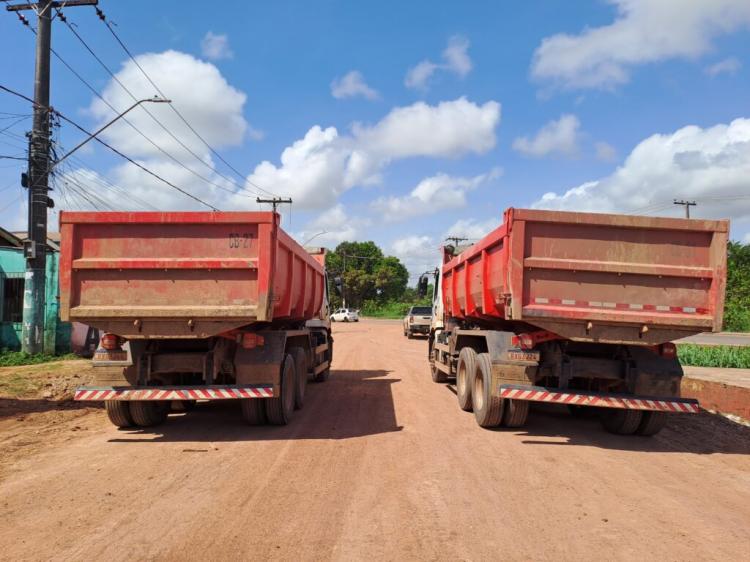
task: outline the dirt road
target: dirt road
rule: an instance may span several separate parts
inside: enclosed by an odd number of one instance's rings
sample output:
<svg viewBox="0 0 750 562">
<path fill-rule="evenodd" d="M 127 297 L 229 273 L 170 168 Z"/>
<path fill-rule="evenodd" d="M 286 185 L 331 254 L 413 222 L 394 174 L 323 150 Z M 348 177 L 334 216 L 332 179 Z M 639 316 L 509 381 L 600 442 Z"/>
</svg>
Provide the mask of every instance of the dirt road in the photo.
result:
<svg viewBox="0 0 750 562">
<path fill-rule="evenodd" d="M 118 431 L 107 423 L 102 409 L 42 410 L 0 420 L 0 448 L 25 436 L 36 445 L 16 447 L 0 481 L 0 560 L 195 560 L 280 559 L 302 560 L 459 559 L 463 560 L 740 559 L 746 557 L 750 536 L 750 430 L 708 415 L 678 418 L 661 434 L 653 439 L 614 436 L 604 433 L 595 420 L 575 419 L 558 409 L 534 410 L 525 430 L 481 430 L 471 415 L 460 411 L 450 387 L 431 383 L 425 359 L 425 341 L 404 339 L 398 323 L 366 322 L 335 325 L 336 353 L 331 381 L 309 385 L 306 405 L 289 427 L 243 427 L 237 404 L 202 404 L 188 415 L 174 415 L 155 431 Z"/>
</svg>

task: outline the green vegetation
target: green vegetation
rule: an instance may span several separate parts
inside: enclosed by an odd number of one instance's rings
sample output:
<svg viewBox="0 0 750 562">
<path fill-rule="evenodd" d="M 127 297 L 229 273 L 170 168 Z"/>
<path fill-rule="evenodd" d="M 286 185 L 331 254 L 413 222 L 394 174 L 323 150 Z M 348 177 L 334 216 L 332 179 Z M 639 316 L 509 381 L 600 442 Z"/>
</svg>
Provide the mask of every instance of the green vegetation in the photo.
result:
<svg viewBox="0 0 750 562">
<path fill-rule="evenodd" d="M 35 355 L 30 355 L 24 352 L 18 351 L 14 351 L 3 349 L 0 353 L 0 367 L 17 366 L 37 364 L 73 359 L 78 359 L 78 357 L 72 354 L 60 355 L 39 354 Z"/>
<path fill-rule="evenodd" d="M 384 255 L 381 249 L 372 241 L 366 242 L 341 242 L 335 250 L 326 256 L 326 266 L 331 278 L 340 277 L 343 281 L 344 293 L 347 307 L 364 310 L 366 302 L 369 310 L 378 310 L 389 303 L 402 300 L 407 291 L 408 271 L 398 258 Z M 333 309 L 342 306 L 342 297 L 334 290 L 331 294 L 331 302 Z"/>
<path fill-rule="evenodd" d="M 692 366 L 726 368 L 750 368 L 750 348 L 746 347 L 728 346 L 708 346 L 689 344 L 678 344 L 678 356 L 682 365 Z"/>
<path fill-rule="evenodd" d="M 730 242 L 728 246 L 728 260 L 727 283 L 724 320 L 724 330 L 743 332 L 750 331 L 750 244 L 743 244 L 736 242 Z"/>
<path fill-rule="evenodd" d="M 9 375 L 0 377 L 0 395 L 4 396 L 15 397 L 27 395 L 37 391 L 41 388 L 42 380 L 29 377 L 28 373 L 20 372 L 13 372 Z"/>
</svg>

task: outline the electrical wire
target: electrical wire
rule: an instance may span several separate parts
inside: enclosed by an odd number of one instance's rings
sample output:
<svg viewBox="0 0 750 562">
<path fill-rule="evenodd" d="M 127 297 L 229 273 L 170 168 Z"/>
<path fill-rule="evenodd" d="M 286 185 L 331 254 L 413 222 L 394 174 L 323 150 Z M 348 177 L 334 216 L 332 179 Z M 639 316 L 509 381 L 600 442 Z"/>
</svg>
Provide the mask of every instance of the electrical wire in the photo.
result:
<svg viewBox="0 0 750 562">
<path fill-rule="evenodd" d="M 261 195 L 259 193 L 251 191 L 215 170 L 213 166 L 205 161 L 180 139 L 166 126 L 145 106 L 141 106 L 142 110 L 174 140 L 193 157 L 210 170 L 241 189 L 255 195 Z M 62 19 L 63 22 L 85 48 L 94 58 L 117 84 L 131 97 L 134 102 L 139 100 L 96 53 L 92 48 L 66 19 Z M 179 163 L 189 171 L 204 181 L 226 191 L 234 194 L 236 192 L 212 181 L 184 165 Z M 173 156 L 166 153 L 164 150 L 157 146 L 160 151 L 175 161 Z M 162 92 L 160 91 L 157 86 L 157 91 Z M 152 80 L 147 77 L 150 82 Z"/>
<path fill-rule="evenodd" d="M 157 144 L 130 121 L 125 116 L 120 119 L 127 124 L 137 133 L 156 149 L 179 166 L 208 184 L 232 194 L 236 194 L 236 192 L 228 188 L 210 180 L 189 167 Z M 116 115 L 120 112 L 111 104 L 57 52 L 51 48 L 52 54 L 80 81 L 103 103 Z M 25 18 L 19 15 L 23 24 L 33 33 L 36 35 L 36 31 Z"/>
<path fill-rule="evenodd" d="M 91 138 L 140 169 L 163 183 L 207 207 L 215 211 L 219 210 L 212 205 L 183 189 L 165 179 L 104 141 L 96 136 Z M 93 135 L 77 123 L 51 107 L 46 107 L 45 110 L 52 112 L 60 118 L 88 136 Z M 37 106 L 36 102 L 30 98 L 0 84 L 0 89 L 6 92 L 21 98 Z"/>
<path fill-rule="evenodd" d="M 210 151 L 214 155 L 239 177 L 244 181 L 271 196 L 277 195 L 250 181 L 224 158 L 188 121 L 172 102 L 169 105 L 179 118 Z M 143 68 L 113 28 L 110 22 L 99 8 L 95 6 L 96 13 L 99 18 L 106 26 L 114 38 L 138 69 L 163 98 L 170 99 L 159 87 Z M 233 181 L 218 172 L 217 173 L 229 181 Z"/>
</svg>

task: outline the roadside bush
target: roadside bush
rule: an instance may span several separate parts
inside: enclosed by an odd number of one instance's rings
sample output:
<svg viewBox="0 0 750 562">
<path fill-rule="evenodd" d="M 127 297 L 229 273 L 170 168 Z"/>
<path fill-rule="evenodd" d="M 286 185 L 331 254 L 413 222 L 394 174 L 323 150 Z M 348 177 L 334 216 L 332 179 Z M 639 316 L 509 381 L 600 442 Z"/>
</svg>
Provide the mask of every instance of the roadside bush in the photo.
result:
<svg viewBox="0 0 750 562">
<path fill-rule="evenodd" d="M 678 357 L 682 365 L 706 367 L 727 368 L 750 368 L 750 348 L 746 347 L 730 346 L 706 346 L 690 344 L 680 344 L 678 347 Z"/>
<path fill-rule="evenodd" d="M 0 367 L 29 365 L 45 363 L 53 361 L 58 361 L 72 359 L 78 359 L 78 357 L 72 354 L 60 355 L 39 354 L 33 355 L 20 351 L 13 351 L 4 349 L 0 351 Z"/>
</svg>

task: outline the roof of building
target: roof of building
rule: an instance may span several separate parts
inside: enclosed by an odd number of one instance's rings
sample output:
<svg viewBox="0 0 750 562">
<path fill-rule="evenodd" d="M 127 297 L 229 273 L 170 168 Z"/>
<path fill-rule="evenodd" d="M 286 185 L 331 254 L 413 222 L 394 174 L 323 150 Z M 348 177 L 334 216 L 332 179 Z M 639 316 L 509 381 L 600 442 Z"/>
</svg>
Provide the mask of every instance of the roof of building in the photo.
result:
<svg viewBox="0 0 750 562">
<path fill-rule="evenodd" d="M 47 232 L 47 246 L 51 249 L 55 251 L 60 251 L 60 232 Z M 23 231 L 15 231 L 17 232 L 9 233 L 22 241 L 28 239 L 27 232 Z"/>
<path fill-rule="evenodd" d="M 15 234 L 0 227 L 0 246 L 7 247 L 21 248 L 23 245 L 22 239 L 15 235 Z"/>
</svg>

